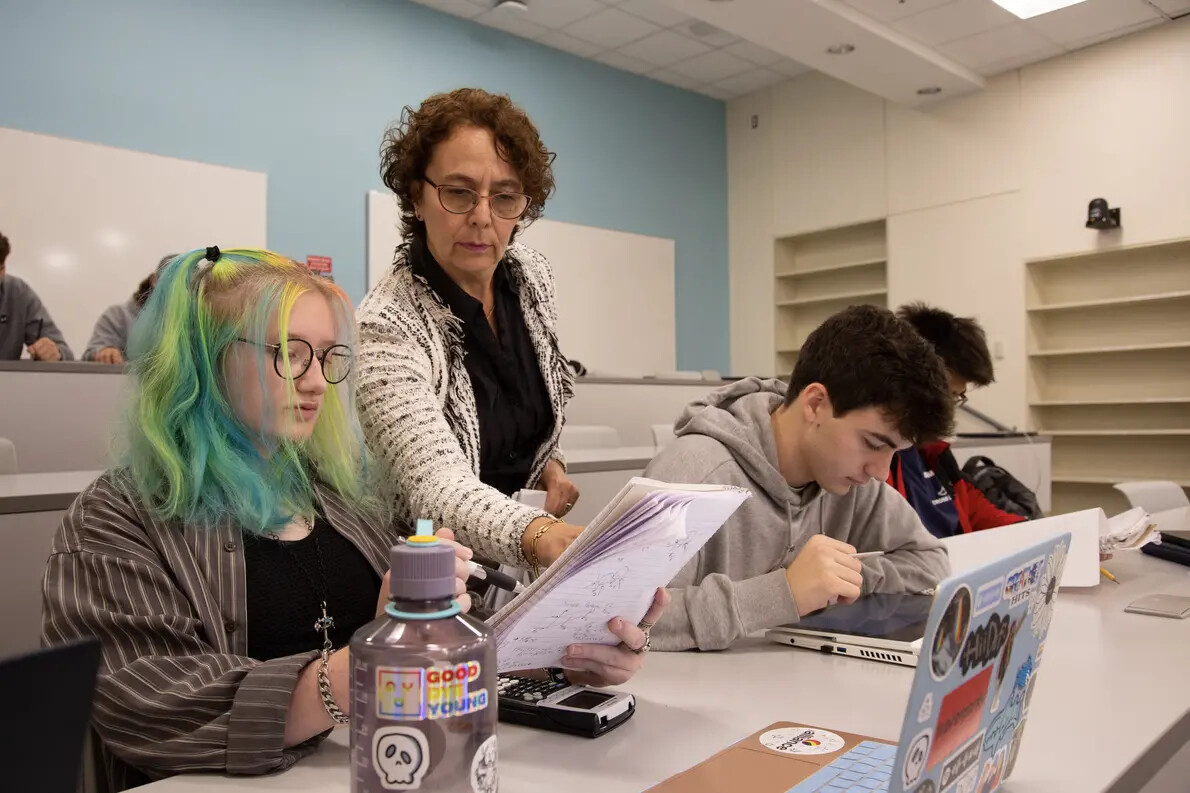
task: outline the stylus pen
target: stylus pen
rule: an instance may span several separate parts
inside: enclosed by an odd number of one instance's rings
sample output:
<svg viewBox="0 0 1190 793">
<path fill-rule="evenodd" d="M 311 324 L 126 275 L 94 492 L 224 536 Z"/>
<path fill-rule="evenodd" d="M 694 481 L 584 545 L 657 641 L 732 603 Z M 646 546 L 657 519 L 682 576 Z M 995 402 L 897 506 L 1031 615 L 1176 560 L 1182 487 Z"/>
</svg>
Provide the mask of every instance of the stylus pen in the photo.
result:
<svg viewBox="0 0 1190 793">
<path fill-rule="evenodd" d="M 860 559 L 880 556 L 884 555 L 885 551 L 870 551 L 868 552 L 860 552 L 849 555 L 853 558 Z"/>
<path fill-rule="evenodd" d="M 498 588 L 518 594 L 525 589 L 524 585 L 510 576 L 472 561 L 467 563 L 471 578 L 486 581 Z"/>
</svg>

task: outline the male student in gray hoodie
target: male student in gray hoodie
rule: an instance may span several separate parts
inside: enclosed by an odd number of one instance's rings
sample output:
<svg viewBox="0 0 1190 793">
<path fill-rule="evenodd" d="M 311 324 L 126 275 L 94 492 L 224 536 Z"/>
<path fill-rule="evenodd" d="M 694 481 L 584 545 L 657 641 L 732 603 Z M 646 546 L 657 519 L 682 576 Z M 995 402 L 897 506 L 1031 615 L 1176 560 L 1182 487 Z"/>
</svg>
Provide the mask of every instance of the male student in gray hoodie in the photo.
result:
<svg viewBox="0 0 1190 793">
<path fill-rule="evenodd" d="M 802 347 L 788 387 L 780 380 L 745 379 L 717 390 L 688 406 L 675 426 L 676 439 L 662 449 L 644 472 L 647 477 L 669 482 L 730 484 L 746 488 L 753 493 L 670 584 L 671 603 L 650 634 L 654 650 L 722 649 L 754 631 L 797 622 L 802 615 L 873 592 L 916 592 L 932 588 L 950 572 L 946 552 L 899 493 L 884 484 L 895 451 L 946 436 L 952 428 L 954 405 L 943 363 L 929 343 L 890 311 L 869 306 L 853 306 L 833 316 L 811 333 Z M 885 555 L 858 560 L 850 554 L 878 550 Z"/>
</svg>

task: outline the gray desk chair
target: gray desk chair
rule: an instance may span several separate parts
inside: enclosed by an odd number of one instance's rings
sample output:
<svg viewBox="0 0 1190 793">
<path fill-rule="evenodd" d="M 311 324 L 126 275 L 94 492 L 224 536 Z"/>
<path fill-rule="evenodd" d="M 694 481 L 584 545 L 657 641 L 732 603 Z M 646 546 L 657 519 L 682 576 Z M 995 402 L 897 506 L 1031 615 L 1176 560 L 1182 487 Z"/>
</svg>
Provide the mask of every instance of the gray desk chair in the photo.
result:
<svg viewBox="0 0 1190 793">
<path fill-rule="evenodd" d="M 1154 480 L 1116 483 L 1113 487 L 1122 493 L 1127 499 L 1132 507 L 1143 507 L 1149 514 L 1189 506 L 1190 500 L 1181 486 L 1174 482 Z"/>
<path fill-rule="evenodd" d="M 18 467 L 17 456 L 15 446 L 11 441 L 5 438 L 0 438 L 0 475 L 18 474 Z"/>
</svg>

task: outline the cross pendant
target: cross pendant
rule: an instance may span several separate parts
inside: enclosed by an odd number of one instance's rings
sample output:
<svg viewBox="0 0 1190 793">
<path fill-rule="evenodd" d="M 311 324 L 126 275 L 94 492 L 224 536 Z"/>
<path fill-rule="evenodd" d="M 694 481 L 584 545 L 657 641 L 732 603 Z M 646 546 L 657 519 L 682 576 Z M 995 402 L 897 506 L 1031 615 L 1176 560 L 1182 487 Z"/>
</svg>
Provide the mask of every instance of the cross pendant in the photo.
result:
<svg viewBox="0 0 1190 793">
<path fill-rule="evenodd" d="M 321 605 L 322 616 L 315 622 L 314 627 L 315 630 L 322 633 L 324 638 L 324 643 L 330 644 L 329 633 L 335 626 L 334 618 L 327 614 L 327 605 L 324 600 Z"/>
</svg>

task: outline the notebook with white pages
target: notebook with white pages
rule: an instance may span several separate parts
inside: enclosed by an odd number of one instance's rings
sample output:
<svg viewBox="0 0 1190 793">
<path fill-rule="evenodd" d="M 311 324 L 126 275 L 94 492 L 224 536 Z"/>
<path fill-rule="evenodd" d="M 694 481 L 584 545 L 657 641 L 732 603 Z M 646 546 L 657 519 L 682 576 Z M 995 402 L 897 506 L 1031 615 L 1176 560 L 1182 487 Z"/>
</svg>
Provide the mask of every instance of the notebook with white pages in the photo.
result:
<svg viewBox="0 0 1190 793">
<path fill-rule="evenodd" d="M 643 618 L 658 588 L 666 586 L 751 493 L 733 486 L 668 484 L 642 478 L 632 478 L 553 565 L 546 569 L 537 580 L 487 622 L 497 638 L 499 672 L 559 665 L 565 648 L 572 643 L 618 644 L 619 640 L 606 627 L 613 616 L 636 622 Z"/>
</svg>

